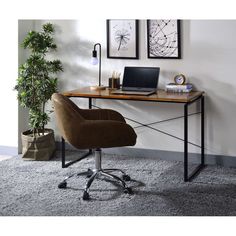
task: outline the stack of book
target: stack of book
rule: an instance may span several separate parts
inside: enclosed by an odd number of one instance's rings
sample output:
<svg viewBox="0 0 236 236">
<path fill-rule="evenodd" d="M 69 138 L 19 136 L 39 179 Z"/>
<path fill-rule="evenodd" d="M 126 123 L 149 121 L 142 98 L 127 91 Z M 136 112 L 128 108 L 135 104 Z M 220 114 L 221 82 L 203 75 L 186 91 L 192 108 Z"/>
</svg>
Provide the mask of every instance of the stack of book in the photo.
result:
<svg viewBox="0 0 236 236">
<path fill-rule="evenodd" d="M 169 92 L 187 93 L 191 91 L 192 91 L 193 86 L 191 86 L 193 85 L 188 83 L 188 84 L 179 85 L 174 83 L 170 83 L 166 85 L 166 91 Z"/>
</svg>

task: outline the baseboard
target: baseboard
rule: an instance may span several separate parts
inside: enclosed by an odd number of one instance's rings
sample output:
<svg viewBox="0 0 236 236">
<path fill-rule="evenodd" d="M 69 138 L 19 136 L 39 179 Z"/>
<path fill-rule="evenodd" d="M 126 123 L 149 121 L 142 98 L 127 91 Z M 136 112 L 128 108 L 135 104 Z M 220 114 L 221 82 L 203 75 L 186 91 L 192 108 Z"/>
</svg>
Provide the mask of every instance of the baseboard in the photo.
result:
<svg viewBox="0 0 236 236">
<path fill-rule="evenodd" d="M 174 161 L 183 161 L 184 154 L 181 152 L 168 151 L 158 150 L 143 149 L 135 148 L 128 148 L 124 147 L 126 148 L 120 148 L 104 149 L 103 152 L 106 153 L 134 156 L 141 157 L 155 158 L 163 160 Z M 208 165 L 217 165 L 227 167 L 236 167 L 236 157 L 231 156 L 217 155 L 206 154 L 205 157 L 205 163 Z M 193 153 L 189 153 L 189 162 L 192 163 L 196 163 L 194 164 L 200 163 L 201 155 L 199 154 Z"/>
<path fill-rule="evenodd" d="M 173 161 L 183 161 L 183 152 L 166 151 L 160 150 L 145 149 L 135 148 L 124 147 L 120 147 L 118 148 L 109 148 L 103 149 L 103 152 L 109 154 L 114 154 L 132 156 L 147 158 L 164 160 Z M 206 154 L 205 157 L 205 163 L 208 165 L 217 165 L 225 167 L 236 167 L 236 157 L 232 156 Z M 189 163 L 199 163 L 201 157 L 200 154 L 193 153 L 189 153 Z M 76 150 L 75 148 L 66 143 L 66 150 Z M 57 142 L 57 149 L 60 149 L 60 144 L 61 143 Z"/>
<path fill-rule="evenodd" d="M 0 146 L 0 155 L 13 156 L 19 155 L 18 154 L 18 147 L 4 146 Z"/>
</svg>

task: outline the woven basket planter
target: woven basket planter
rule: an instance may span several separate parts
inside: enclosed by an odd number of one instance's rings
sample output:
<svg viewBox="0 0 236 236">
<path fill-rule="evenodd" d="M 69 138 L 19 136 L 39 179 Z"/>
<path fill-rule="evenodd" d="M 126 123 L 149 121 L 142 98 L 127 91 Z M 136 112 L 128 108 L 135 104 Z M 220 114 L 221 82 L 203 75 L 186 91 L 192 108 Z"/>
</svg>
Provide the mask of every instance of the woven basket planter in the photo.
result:
<svg viewBox="0 0 236 236">
<path fill-rule="evenodd" d="M 45 134 L 41 136 L 33 137 L 32 132 L 33 131 L 28 130 L 22 133 L 21 135 L 22 141 L 23 153 L 22 158 L 26 160 L 31 160 L 46 161 L 51 159 L 56 149 L 54 134 L 53 130 L 49 129 L 45 129 Z"/>
</svg>

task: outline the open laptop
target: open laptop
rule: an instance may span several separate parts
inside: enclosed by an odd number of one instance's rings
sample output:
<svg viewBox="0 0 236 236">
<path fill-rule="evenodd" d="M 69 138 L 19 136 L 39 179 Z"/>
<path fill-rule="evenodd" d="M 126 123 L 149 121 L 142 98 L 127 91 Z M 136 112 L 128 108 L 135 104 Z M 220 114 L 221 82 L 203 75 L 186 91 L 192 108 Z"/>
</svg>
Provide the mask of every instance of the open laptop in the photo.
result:
<svg viewBox="0 0 236 236">
<path fill-rule="evenodd" d="M 113 94 L 130 95 L 142 95 L 147 96 L 152 94 L 156 92 L 158 83 L 160 68 L 158 67 L 125 67 L 124 69 L 124 73 L 122 85 L 122 89 L 112 91 L 111 93 Z"/>
</svg>

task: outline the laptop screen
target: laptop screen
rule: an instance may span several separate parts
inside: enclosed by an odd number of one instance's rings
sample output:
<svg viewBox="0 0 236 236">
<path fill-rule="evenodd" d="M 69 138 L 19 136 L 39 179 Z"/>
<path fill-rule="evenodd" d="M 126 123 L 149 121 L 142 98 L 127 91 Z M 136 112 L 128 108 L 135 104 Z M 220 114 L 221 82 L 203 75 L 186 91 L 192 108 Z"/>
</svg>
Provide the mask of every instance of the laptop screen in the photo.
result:
<svg viewBox="0 0 236 236">
<path fill-rule="evenodd" d="M 141 88 L 150 88 L 157 89 L 159 75 L 160 69 L 159 67 L 125 67 L 124 71 L 123 82 L 122 84 L 124 89 L 124 87 Z"/>
</svg>

